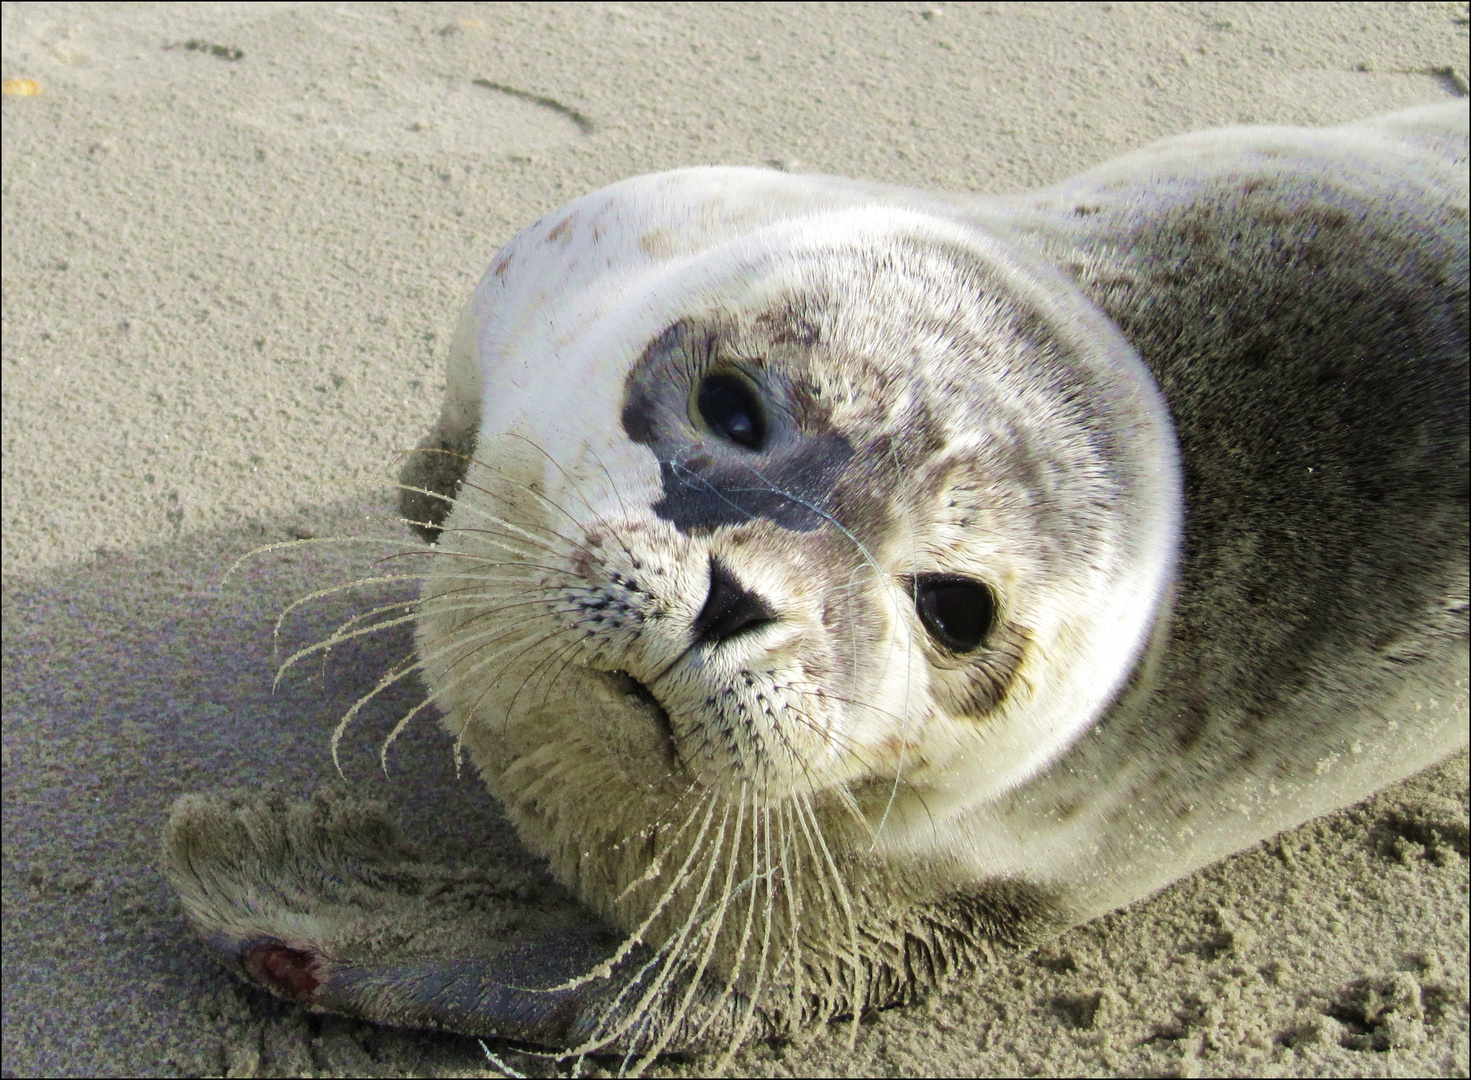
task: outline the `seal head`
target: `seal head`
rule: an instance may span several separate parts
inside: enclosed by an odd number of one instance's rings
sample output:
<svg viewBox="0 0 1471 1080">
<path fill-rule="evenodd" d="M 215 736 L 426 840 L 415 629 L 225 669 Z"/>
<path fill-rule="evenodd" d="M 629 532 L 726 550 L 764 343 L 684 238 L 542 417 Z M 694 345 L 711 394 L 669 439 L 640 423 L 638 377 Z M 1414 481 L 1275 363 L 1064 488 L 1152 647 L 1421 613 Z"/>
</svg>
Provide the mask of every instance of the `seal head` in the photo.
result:
<svg viewBox="0 0 1471 1080">
<path fill-rule="evenodd" d="M 1178 466 L 1167 412 L 1133 349 L 1072 285 L 973 231 L 902 209 L 829 212 L 778 224 L 668 267 L 558 352 L 532 362 L 556 372 L 518 399 L 489 384 L 477 458 L 466 481 L 481 495 L 449 517 L 455 551 L 486 561 L 513 551 L 550 569 L 515 565 L 445 585 L 458 606 L 472 587 L 490 609 L 510 601 L 535 630 L 488 631 L 485 611 L 467 629 L 459 608 L 438 619 L 434 592 L 426 596 L 420 648 L 451 670 L 486 654 L 488 641 L 539 639 L 475 690 L 499 740 L 526 726 L 537 733 L 613 675 L 630 704 L 596 726 L 660 734 L 669 760 L 705 785 L 777 798 L 870 787 L 885 793 L 869 825 L 879 836 L 894 784 L 942 814 L 948 799 L 986 797 L 1017 785 L 1067 745 L 1110 701 L 1138 659 L 1173 569 L 1180 521 Z M 510 520 L 525 540 L 498 534 L 475 553 L 477 518 Z M 558 677 L 530 691 L 529 674 L 555 653 Z M 499 771 L 517 760 L 495 751 Z"/>
</svg>

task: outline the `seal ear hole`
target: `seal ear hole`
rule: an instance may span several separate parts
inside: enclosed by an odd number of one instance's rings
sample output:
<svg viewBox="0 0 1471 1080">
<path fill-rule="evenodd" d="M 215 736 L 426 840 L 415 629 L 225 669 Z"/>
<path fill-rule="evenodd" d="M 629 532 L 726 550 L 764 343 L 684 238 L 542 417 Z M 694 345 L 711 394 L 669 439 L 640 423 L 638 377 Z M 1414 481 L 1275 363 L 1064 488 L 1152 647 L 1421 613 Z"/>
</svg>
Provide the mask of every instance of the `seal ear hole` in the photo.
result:
<svg viewBox="0 0 1471 1080">
<path fill-rule="evenodd" d="M 982 582 L 967 578 L 943 575 L 924 575 L 913 579 L 913 593 L 917 612 L 928 633 L 943 648 L 954 654 L 968 653 L 984 644 L 994 625 L 997 605 L 993 591 Z"/>
<path fill-rule="evenodd" d="M 752 450 L 760 450 L 765 444 L 767 424 L 757 392 L 746 380 L 731 374 L 710 374 L 703 378 L 698 387 L 695 404 L 701 421 L 711 431 L 728 441 Z"/>
</svg>

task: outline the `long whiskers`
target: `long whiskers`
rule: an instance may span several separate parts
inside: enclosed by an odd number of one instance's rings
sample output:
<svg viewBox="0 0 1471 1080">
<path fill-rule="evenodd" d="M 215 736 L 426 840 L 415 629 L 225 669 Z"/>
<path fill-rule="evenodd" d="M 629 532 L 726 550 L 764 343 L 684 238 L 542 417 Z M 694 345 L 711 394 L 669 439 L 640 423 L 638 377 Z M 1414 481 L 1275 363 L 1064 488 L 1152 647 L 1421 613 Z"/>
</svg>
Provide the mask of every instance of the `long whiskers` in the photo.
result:
<svg viewBox="0 0 1471 1080">
<path fill-rule="evenodd" d="M 402 662 L 381 679 L 373 689 L 358 699 L 340 720 L 333 733 L 331 743 L 334 763 L 341 772 L 338 756 L 340 741 L 351 722 L 364 706 L 382 692 L 414 671 L 421 670 L 457 645 L 450 645 L 435 651 L 426 646 L 421 648 L 413 662 Z M 411 719 L 430 704 L 443 698 L 464 679 L 476 675 L 506 651 L 516 646 L 514 642 L 504 649 L 486 656 L 475 651 L 465 652 L 450 665 L 450 670 L 465 659 L 474 658 L 480 661 L 464 673 L 441 684 L 409 712 L 399 719 L 381 746 L 380 761 L 385 770 L 387 752 Z M 491 634 L 502 634 L 518 625 L 538 621 L 534 618 L 528 618 L 520 623 L 496 628 Z M 434 644 L 444 644 L 442 639 Z"/>
</svg>

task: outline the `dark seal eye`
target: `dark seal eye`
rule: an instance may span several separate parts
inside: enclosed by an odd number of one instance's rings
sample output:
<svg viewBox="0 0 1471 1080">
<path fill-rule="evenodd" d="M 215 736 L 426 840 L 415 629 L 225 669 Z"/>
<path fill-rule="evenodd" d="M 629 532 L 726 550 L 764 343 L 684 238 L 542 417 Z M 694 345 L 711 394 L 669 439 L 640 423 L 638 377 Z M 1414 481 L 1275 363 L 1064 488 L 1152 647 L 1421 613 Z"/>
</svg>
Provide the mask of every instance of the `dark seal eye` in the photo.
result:
<svg viewBox="0 0 1471 1080">
<path fill-rule="evenodd" d="M 969 579 L 938 576 L 925 576 L 915 580 L 914 593 L 918 613 L 928 632 L 939 644 L 952 653 L 966 653 L 981 645 L 990 631 L 995 617 L 995 599 L 987 585 Z"/>
<path fill-rule="evenodd" d="M 756 394 L 750 386 L 736 376 L 716 374 L 705 377 L 699 386 L 697 404 L 701 418 L 716 433 L 737 444 L 758 451 L 764 443 L 766 431 L 764 418 Z"/>
</svg>

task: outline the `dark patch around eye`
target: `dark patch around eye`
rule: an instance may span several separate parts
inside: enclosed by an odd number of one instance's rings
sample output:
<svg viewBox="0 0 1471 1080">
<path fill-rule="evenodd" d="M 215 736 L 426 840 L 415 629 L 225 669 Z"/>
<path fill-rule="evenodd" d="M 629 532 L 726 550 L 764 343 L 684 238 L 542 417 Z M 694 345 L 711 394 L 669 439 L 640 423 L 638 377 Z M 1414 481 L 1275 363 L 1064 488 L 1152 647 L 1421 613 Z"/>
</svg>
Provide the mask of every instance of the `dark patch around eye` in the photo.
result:
<svg viewBox="0 0 1471 1080">
<path fill-rule="evenodd" d="M 992 628 L 995 618 L 995 601 L 991 590 L 984 584 L 971 579 L 938 575 L 926 575 L 915 579 L 913 587 L 917 611 L 926 629 L 937 642 L 950 652 L 959 654 L 972 651 L 984 643 Z"/>
<path fill-rule="evenodd" d="M 854 452 L 845 438 L 835 434 L 796 440 L 780 452 L 755 456 L 744 450 L 736 461 L 734 452 L 721 455 L 675 455 L 659 462 L 665 495 L 651 509 L 681 531 L 741 524 L 757 518 L 766 518 L 782 528 L 800 532 L 814 531 L 829 519 L 832 492 Z"/>
<path fill-rule="evenodd" d="M 683 532 L 740 524 L 762 517 L 783 528 L 803 532 L 816 530 L 829 520 L 834 508 L 834 491 L 855 455 L 848 439 L 825 423 L 826 410 L 807 409 L 800 423 L 791 415 L 762 409 L 753 389 L 737 376 L 705 375 L 711 394 L 702 383 L 695 403 L 716 435 L 693 428 L 690 415 L 691 369 L 706 363 L 716 350 L 716 332 L 680 319 L 652 341 L 628 375 L 621 421 L 630 440 L 648 446 L 659 462 L 664 496 L 652 506 L 653 512 Z M 749 438 L 740 423 L 742 414 L 750 425 Z"/>
<path fill-rule="evenodd" d="M 622 425 L 632 441 L 643 444 L 655 442 L 664 382 L 679 375 L 674 359 L 683 347 L 692 330 L 684 320 L 679 320 L 667 327 L 648 345 L 639 361 L 628 374 L 626 386 L 626 398 L 621 417 Z"/>
</svg>

